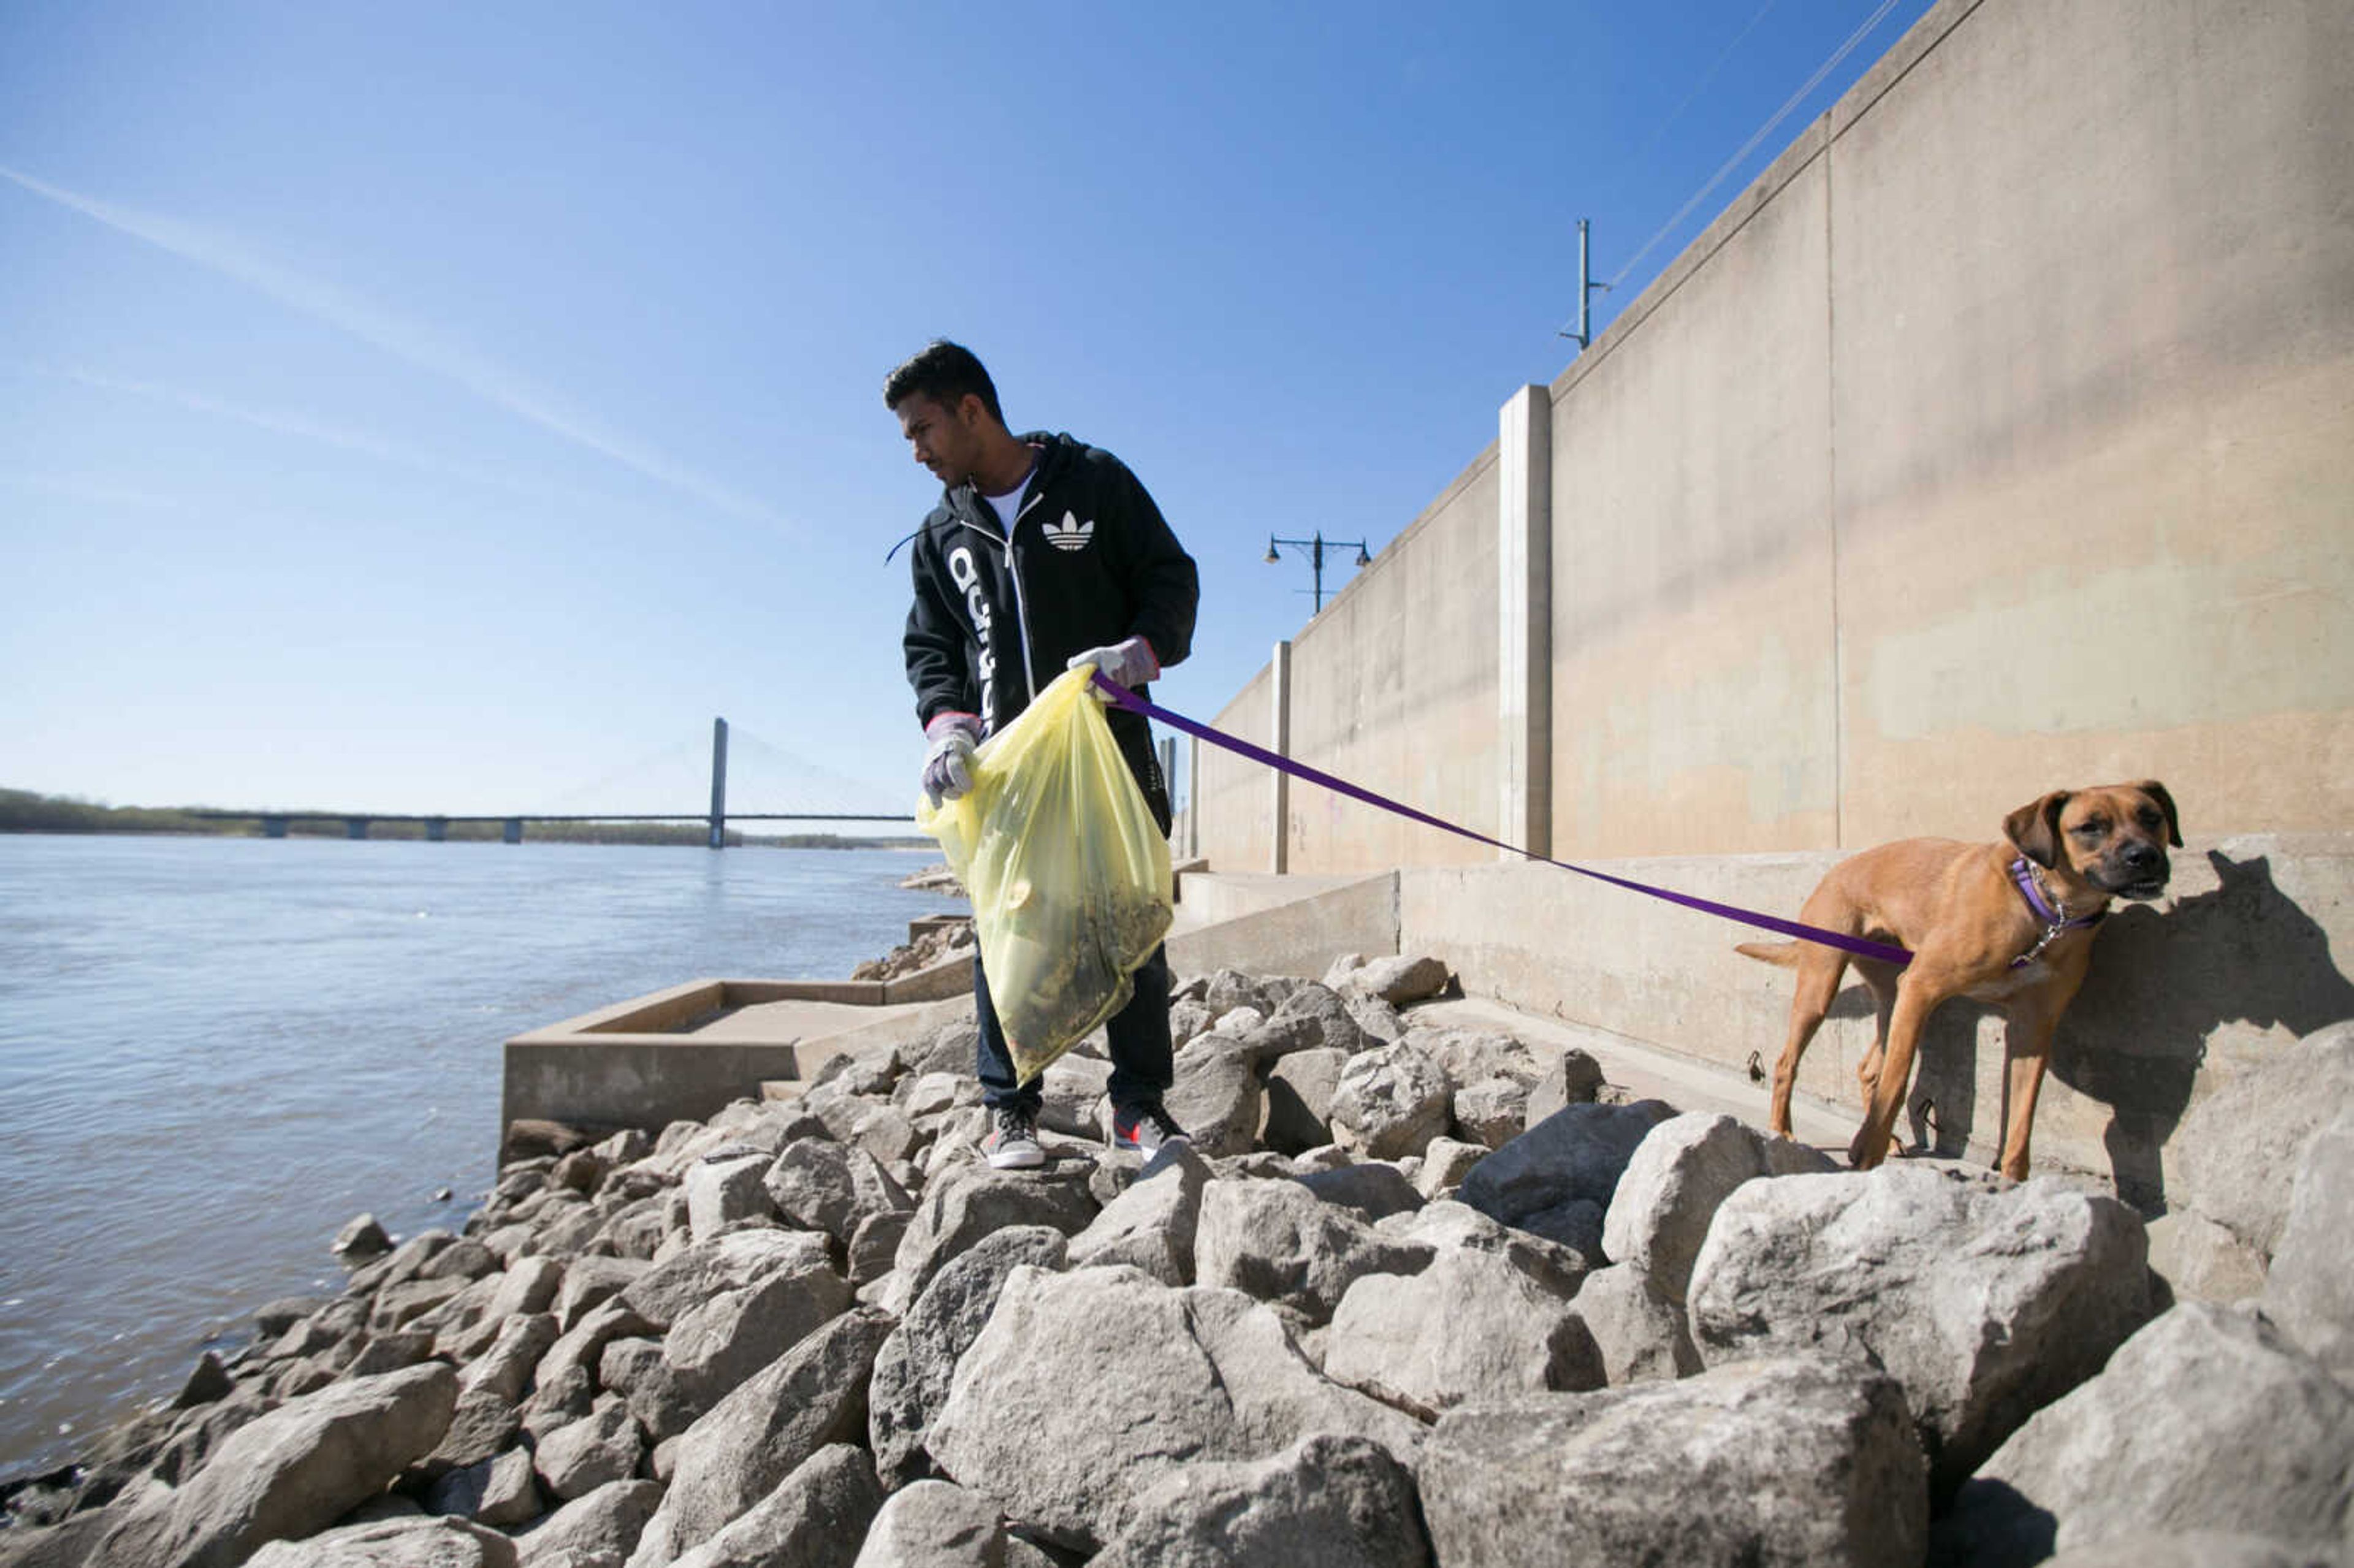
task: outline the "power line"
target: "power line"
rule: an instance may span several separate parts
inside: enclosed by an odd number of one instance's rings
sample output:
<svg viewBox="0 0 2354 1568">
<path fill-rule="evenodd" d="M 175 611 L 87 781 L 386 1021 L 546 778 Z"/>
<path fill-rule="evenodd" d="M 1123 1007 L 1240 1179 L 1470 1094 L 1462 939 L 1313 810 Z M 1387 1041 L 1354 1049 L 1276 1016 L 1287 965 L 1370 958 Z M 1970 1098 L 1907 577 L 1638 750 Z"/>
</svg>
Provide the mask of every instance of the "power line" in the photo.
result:
<svg viewBox="0 0 2354 1568">
<path fill-rule="evenodd" d="M 1882 0 L 1877 9 L 1824 61 L 1798 90 L 1636 252 L 1609 283 L 1614 290 L 1669 233 L 1672 231 L 1793 112 L 1895 7 L 1899 0 Z"/>
<path fill-rule="evenodd" d="M 1773 9 L 1778 0 L 1766 0 L 1764 4 L 1702 73 L 1684 97 L 1656 127 L 1651 136 L 1634 156 L 1638 161 L 1649 155 L 1670 129 L 1691 105 L 1748 37 Z"/>
</svg>

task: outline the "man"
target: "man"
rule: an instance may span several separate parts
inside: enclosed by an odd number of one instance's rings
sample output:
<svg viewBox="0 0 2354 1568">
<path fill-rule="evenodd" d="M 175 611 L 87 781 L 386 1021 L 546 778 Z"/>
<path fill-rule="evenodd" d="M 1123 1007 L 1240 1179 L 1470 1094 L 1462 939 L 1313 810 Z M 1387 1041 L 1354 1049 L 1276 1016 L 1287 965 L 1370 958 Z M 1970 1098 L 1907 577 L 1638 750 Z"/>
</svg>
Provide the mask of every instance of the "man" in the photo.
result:
<svg viewBox="0 0 2354 1568">
<path fill-rule="evenodd" d="M 1092 662 L 1108 680 L 1138 689 L 1188 654 L 1198 599 L 1198 573 L 1145 489 L 1116 457 L 1062 434 L 1009 432 L 991 377 L 970 350 L 938 340 L 889 374 L 884 395 L 917 461 L 943 482 L 944 494 L 913 539 L 913 600 L 903 640 L 907 673 L 929 743 L 922 785 L 934 804 L 969 790 L 974 747 L 1006 726 L 1065 668 Z M 1149 1153 L 1184 1134 L 1162 1107 L 1172 1076 L 1166 950 L 1159 948 L 1136 973 L 1132 1000 L 1108 1022 L 1114 1147 Z M 974 985 L 979 1029 L 978 1071 L 992 1121 L 983 1151 L 996 1169 L 1036 1168 L 1045 1159 L 1034 1128 L 1042 1097 L 1037 1084 L 1019 1087 L 981 962 L 975 959 Z M 1144 718 L 1115 706 L 1107 715 L 1114 736 L 1164 835 L 1171 825 L 1171 807 Z"/>
</svg>

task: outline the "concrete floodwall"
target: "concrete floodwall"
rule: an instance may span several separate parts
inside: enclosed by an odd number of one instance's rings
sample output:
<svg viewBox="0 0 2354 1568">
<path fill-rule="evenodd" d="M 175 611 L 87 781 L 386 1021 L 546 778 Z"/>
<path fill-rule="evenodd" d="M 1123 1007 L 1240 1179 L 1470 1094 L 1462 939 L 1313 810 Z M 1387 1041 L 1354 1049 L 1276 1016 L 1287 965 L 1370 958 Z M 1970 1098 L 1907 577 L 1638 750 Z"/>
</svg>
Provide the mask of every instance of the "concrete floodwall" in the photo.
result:
<svg viewBox="0 0 2354 1568">
<path fill-rule="evenodd" d="M 1205 855 L 1213 844 L 1222 869 L 1249 871 L 1271 869 L 1274 840 L 1274 786 L 1267 768 L 1214 747 L 1196 747 L 1187 779 L 1189 848 Z M 1275 744 L 1272 670 L 1263 670 L 1212 720 L 1214 727 L 1266 746 Z"/>
<path fill-rule="evenodd" d="M 1491 446 L 1384 554 L 1391 567 L 1355 577 L 1292 642 L 1290 750 L 1334 775 L 1493 836 L 1497 809 L 1497 453 Z M 1336 872 L 1490 859 L 1494 852 L 1474 842 L 1382 812 L 1323 789 L 1296 783 L 1288 793 L 1288 869 Z"/>
<path fill-rule="evenodd" d="M 1284 709 L 1295 756 L 1477 829 L 1586 858 L 1841 850 L 1917 832 L 1988 839 L 2008 810 L 2060 786 L 2155 776 L 2168 784 L 2194 833 L 2354 830 L 2354 8 L 2334 0 L 2147 6 L 2126 0 L 1946 0 L 1792 145 L 1559 379 L 1507 405 L 1505 447 L 1524 407 L 1532 453 L 1484 453 L 1238 697 L 1225 716 L 1262 740 Z M 1217 869 L 1325 871 L 1464 863 L 1484 851 L 1296 784 L 1282 812 L 1257 766 L 1204 751 L 1200 850 Z M 1520 814 L 1516 777 L 1539 797 Z"/>
</svg>

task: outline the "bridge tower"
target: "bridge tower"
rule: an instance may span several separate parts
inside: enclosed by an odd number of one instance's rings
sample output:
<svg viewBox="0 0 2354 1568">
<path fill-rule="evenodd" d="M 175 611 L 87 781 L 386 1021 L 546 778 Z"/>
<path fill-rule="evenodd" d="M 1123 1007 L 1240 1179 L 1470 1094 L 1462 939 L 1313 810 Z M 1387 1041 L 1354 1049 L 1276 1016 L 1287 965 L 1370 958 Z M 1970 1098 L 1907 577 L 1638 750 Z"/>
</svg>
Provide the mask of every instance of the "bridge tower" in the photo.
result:
<svg viewBox="0 0 2354 1568">
<path fill-rule="evenodd" d="M 714 728 L 712 776 L 708 847 L 716 851 L 723 848 L 725 843 L 725 811 L 727 726 L 724 717 L 715 717 Z"/>
</svg>

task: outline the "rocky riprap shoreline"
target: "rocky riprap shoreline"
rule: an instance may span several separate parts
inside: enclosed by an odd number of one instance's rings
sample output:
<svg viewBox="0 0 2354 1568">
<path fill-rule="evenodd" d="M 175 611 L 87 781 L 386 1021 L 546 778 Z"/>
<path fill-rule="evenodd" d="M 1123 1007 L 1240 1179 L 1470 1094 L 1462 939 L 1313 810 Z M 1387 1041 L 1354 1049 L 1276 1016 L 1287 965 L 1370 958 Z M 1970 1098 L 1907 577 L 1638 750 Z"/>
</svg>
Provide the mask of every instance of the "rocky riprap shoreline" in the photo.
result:
<svg viewBox="0 0 2354 1568">
<path fill-rule="evenodd" d="M 1322 984 L 1221 972 L 1182 985 L 1176 1113 L 1197 1136 L 1143 1164 L 1102 1144 L 1103 1061 L 1079 1053 L 1047 1074 L 1046 1170 L 997 1173 L 982 1163 L 969 1022 L 881 1060 L 840 1059 L 795 1099 L 738 1102 L 708 1122 L 603 1137 L 517 1126 L 494 1192 L 459 1234 L 429 1231 L 395 1245 L 364 1220 L 338 1239 L 355 1270 L 343 1295 L 264 1308 L 253 1346 L 226 1363 L 206 1356 L 177 1400 L 112 1432 L 73 1473 L 16 1493 L 0 1563 L 17 1564 L 654 1568 L 1438 1564 L 2288 1564 L 2345 1561 L 2354 1491 L 2354 1299 L 2347 1244 L 2354 1161 L 2354 1027 L 2325 1030 L 2211 1097 L 2253 1139 L 2211 1180 L 2212 1224 L 2269 1268 L 2242 1304 L 2170 1298 L 2135 1211 L 2082 1185 L 1905 1159 L 1864 1175 L 1732 1120 L 1617 1094 L 1591 1056 L 1419 1021 L 1414 1005 L 1447 979 L 1431 959 L 1340 964 Z"/>
<path fill-rule="evenodd" d="M 977 952 L 978 939 L 970 917 L 944 920 L 921 932 L 910 942 L 897 946 L 883 957 L 860 963 L 853 971 L 853 980 L 890 980 L 908 976 L 955 957 L 970 958 Z"/>
</svg>

